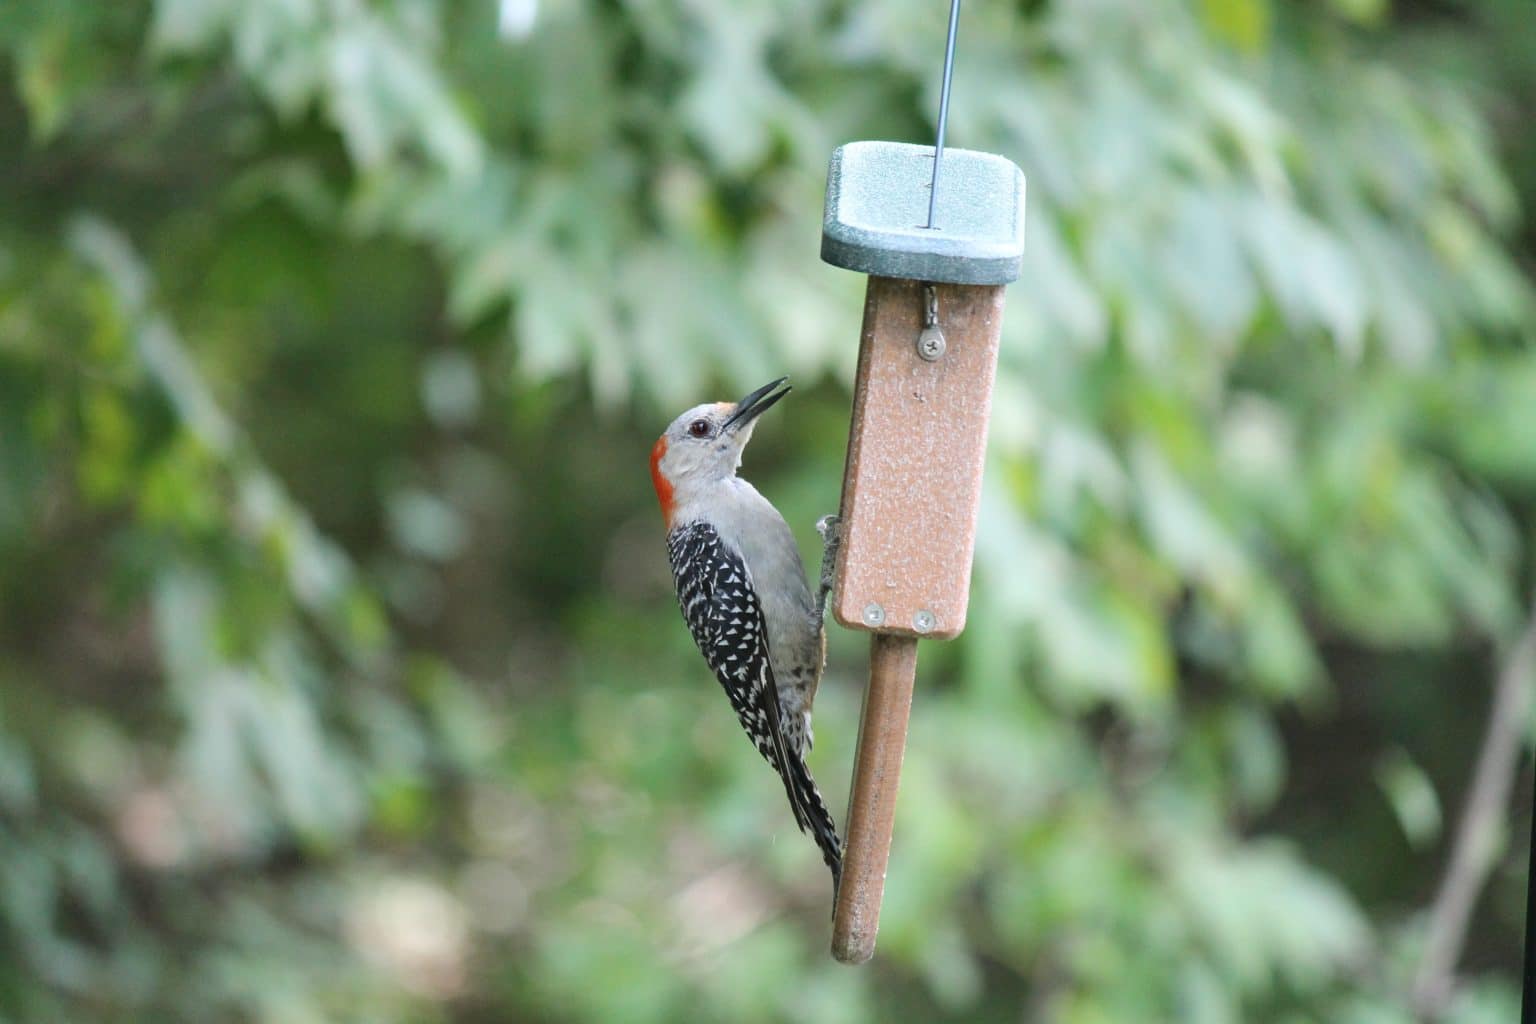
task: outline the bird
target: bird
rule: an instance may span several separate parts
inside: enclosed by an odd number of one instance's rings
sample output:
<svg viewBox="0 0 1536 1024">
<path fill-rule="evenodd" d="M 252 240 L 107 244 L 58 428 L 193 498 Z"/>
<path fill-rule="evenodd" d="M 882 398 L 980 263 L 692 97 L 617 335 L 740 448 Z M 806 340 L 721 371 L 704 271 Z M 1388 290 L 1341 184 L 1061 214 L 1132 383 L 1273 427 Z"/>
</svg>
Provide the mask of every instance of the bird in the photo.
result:
<svg viewBox="0 0 1536 1024">
<path fill-rule="evenodd" d="M 681 613 L 693 638 L 758 752 L 780 774 L 797 826 L 815 840 L 838 888 L 843 850 L 835 825 L 804 758 L 812 745 L 811 708 L 825 663 L 824 583 L 820 597 L 813 597 L 796 542 L 782 514 L 738 473 L 743 452 L 763 413 L 791 391 L 784 376 L 736 401 L 700 404 L 678 415 L 653 445 L 650 458 L 652 480 L 666 525 L 666 545 Z"/>
</svg>

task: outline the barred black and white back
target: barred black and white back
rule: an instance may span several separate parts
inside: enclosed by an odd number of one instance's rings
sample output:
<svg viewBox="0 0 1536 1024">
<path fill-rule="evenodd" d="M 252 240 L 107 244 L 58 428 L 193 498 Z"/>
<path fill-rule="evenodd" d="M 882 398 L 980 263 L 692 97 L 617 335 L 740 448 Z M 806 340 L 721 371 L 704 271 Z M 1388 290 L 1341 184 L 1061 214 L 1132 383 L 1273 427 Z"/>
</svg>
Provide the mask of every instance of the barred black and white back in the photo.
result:
<svg viewBox="0 0 1536 1024">
<path fill-rule="evenodd" d="M 761 603 L 743 555 L 706 522 L 694 521 L 677 525 L 667 535 L 667 545 L 682 614 L 697 645 L 724 690 L 742 726 L 762 756 L 780 775 L 799 828 L 811 832 L 837 884 L 841 868 L 841 845 L 832 818 L 802 756 L 808 740 L 798 714 L 792 724 L 785 722 Z"/>
</svg>

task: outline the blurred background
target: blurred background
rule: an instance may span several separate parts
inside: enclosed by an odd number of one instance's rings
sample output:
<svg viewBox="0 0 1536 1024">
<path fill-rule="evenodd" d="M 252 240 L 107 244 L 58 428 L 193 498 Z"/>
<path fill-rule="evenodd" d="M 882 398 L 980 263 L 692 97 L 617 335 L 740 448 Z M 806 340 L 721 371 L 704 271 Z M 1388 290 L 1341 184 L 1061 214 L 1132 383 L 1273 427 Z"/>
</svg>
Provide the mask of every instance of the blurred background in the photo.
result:
<svg viewBox="0 0 1536 1024">
<path fill-rule="evenodd" d="M 0 1021 L 1011 1021 L 1508 1022 L 1517 1015 L 1530 815 L 1536 535 L 1536 220 L 1536 23 L 1525 0 L 976 0 L 963 11 L 949 142 L 1009 155 L 1030 179 L 1024 278 L 1010 289 L 968 631 L 957 642 L 924 646 L 878 955 L 866 969 L 829 960 L 827 875 L 699 659 L 676 611 L 645 456 L 675 412 L 791 373 L 797 390 L 764 421 L 745 467 L 819 559 L 813 522 L 837 503 L 864 280 L 817 260 L 825 161 L 842 141 L 931 139 L 947 8 L 941 0 L 647 3 L 642 0 L 127 0 L 97 4 L 10 0 L 0 30 Z M 812 765 L 841 818 L 866 661 L 864 638 L 834 629 Z"/>
</svg>

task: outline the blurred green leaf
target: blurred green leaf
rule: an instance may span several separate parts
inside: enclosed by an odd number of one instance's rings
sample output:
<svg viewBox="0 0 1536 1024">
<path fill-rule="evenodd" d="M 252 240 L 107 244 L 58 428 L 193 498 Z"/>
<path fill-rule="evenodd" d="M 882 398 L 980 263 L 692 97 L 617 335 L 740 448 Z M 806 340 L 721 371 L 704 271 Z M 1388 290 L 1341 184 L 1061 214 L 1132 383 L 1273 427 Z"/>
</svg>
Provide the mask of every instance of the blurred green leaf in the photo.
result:
<svg viewBox="0 0 1536 1024">
<path fill-rule="evenodd" d="M 1262 51 L 1268 42 L 1271 17 L 1267 0 L 1201 0 L 1200 6 L 1202 19 L 1210 31 L 1236 48 L 1250 53 Z"/>
<path fill-rule="evenodd" d="M 1431 783 L 1422 770 L 1401 749 L 1393 749 L 1382 756 L 1377 762 L 1375 773 L 1377 782 L 1390 804 L 1399 824 L 1410 844 L 1421 848 L 1438 841 L 1442 828 L 1442 814 L 1439 800 Z"/>
</svg>

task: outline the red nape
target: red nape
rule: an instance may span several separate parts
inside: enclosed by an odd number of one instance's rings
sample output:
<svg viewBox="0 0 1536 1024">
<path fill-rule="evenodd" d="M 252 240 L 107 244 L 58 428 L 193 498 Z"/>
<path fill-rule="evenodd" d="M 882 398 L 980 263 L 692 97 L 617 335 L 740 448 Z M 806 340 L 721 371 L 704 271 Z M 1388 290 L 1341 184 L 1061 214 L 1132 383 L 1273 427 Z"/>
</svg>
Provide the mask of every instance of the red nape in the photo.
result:
<svg viewBox="0 0 1536 1024">
<path fill-rule="evenodd" d="M 651 452 L 650 464 L 653 483 L 665 520 L 670 524 L 672 518 L 673 488 L 661 469 L 660 463 L 666 454 L 668 446 L 664 435 L 655 442 Z"/>
</svg>

